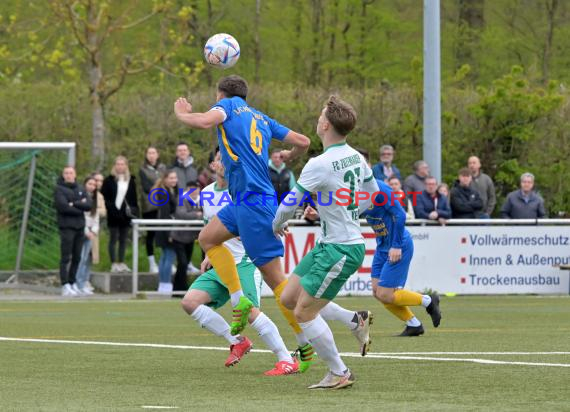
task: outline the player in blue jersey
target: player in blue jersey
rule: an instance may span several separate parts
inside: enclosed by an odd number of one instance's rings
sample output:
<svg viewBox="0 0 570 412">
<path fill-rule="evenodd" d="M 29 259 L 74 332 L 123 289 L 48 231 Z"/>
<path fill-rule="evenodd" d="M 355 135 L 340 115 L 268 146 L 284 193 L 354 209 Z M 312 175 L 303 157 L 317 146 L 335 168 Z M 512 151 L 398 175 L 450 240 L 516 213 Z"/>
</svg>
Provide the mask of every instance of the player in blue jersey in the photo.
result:
<svg viewBox="0 0 570 412">
<path fill-rule="evenodd" d="M 438 328 L 441 318 L 441 312 L 439 306 L 439 296 L 435 293 L 431 295 L 422 295 L 418 293 L 403 289 L 407 280 L 408 273 L 413 254 L 413 241 L 411 235 L 405 228 L 406 214 L 397 196 L 387 184 L 382 181 L 377 180 L 380 191 L 375 198 L 375 202 L 362 214 L 371 226 L 376 236 L 377 246 L 372 265 L 373 291 L 375 297 L 392 313 L 406 323 L 406 329 L 398 336 L 418 336 L 424 333 L 423 326 L 410 310 L 408 306 L 424 306 L 431 317 L 434 327 Z"/>
<path fill-rule="evenodd" d="M 217 86 L 217 103 L 206 113 L 193 113 L 191 104 L 184 98 L 179 98 L 174 105 L 175 114 L 180 121 L 193 128 L 204 129 L 217 127 L 219 145 L 232 202 L 227 204 L 200 233 L 199 241 L 210 262 L 230 292 L 233 315 L 231 326 L 232 336 L 240 333 L 246 325 L 253 304 L 243 293 L 232 255 L 222 243 L 239 235 L 249 257 L 262 273 L 266 282 L 273 290 L 281 310 L 299 337 L 302 333 L 292 313 L 280 304 L 280 295 L 287 281 L 282 269 L 280 259 L 284 251 L 282 242 L 273 235 L 272 223 L 277 207 L 274 190 L 268 173 L 268 151 L 271 138 L 293 145 L 292 150 L 284 150 L 280 152 L 284 161 L 293 160 L 307 151 L 310 141 L 307 137 L 291 130 L 246 103 L 248 88 L 246 81 L 239 76 L 231 75 L 220 80 Z"/>
</svg>

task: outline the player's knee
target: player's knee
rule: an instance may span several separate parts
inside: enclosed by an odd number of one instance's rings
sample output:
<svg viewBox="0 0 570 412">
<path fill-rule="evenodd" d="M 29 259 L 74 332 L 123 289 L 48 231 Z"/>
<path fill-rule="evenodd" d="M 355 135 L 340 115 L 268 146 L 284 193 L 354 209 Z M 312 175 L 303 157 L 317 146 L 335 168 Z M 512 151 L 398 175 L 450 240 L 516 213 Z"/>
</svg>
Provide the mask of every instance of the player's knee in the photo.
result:
<svg viewBox="0 0 570 412">
<path fill-rule="evenodd" d="M 252 324 L 257 318 L 260 314 L 261 312 L 258 308 L 254 307 L 251 311 L 248 320 L 249 324 Z"/>
<path fill-rule="evenodd" d="M 184 311 L 190 315 L 191 314 L 192 314 L 201 303 L 199 302 L 190 295 L 186 295 L 181 301 L 181 305 Z"/>
<path fill-rule="evenodd" d="M 295 320 L 299 323 L 303 323 L 308 321 L 311 320 L 308 315 L 308 314 L 302 307 L 298 306 L 297 306 L 293 309 L 294 317 L 295 315 Z"/>
<path fill-rule="evenodd" d="M 389 304 L 393 302 L 393 291 L 382 288 L 378 288 L 376 292 L 376 296 L 378 300 L 384 304 Z"/>
<path fill-rule="evenodd" d="M 205 251 L 209 250 L 213 245 L 212 245 L 208 235 L 203 229 L 199 234 L 198 239 L 201 248 Z"/>
<path fill-rule="evenodd" d="M 288 294 L 284 293 L 277 299 L 279 299 L 282 305 L 286 308 L 290 310 L 294 310 L 296 302 L 295 301 L 292 294 Z"/>
</svg>

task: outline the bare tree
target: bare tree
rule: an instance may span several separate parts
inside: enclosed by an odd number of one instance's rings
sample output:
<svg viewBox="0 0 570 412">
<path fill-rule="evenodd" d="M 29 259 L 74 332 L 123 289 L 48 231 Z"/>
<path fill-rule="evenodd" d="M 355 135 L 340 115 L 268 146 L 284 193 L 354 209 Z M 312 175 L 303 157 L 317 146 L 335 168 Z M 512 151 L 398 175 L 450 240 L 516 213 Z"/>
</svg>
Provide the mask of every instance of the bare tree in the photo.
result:
<svg viewBox="0 0 570 412">
<path fill-rule="evenodd" d="M 312 36 L 312 56 L 308 80 L 309 84 L 318 84 L 320 79 L 321 54 L 321 24 L 324 11 L 323 7 L 322 0 L 311 0 L 312 10 L 312 20 L 311 24 Z"/>
<path fill-rule="evenodd" d="M 219 10 L 214 10 L 211 0 L 193 0 L 191 3 L 191 8 L 196 11 L 190 15 L 186 20 L 186 24 L 189 30 L 187 43 L 192 43 L 193 39 L 196 46 L 203 47 L 210 36 L 215 33 L 214 28 L 225 15 L 225 2 Z M 204 73 L 206 77 L 207 84 L 211 86 L 213 82 L 212 72 L 207 69 Z M 200 12 L 205 4 L 205 19 L 201 18 Z M 181 5 L 185 3 L 185 0 L 178 0 Z"/>
<path fill-rule="evenodd" d="M 456 64 L 457 68 L 467 64 L 474 66 L 473 51 L 479 40 L 482 31 L 485 25 L 484 12 L 485 5 L 484 0 L 460 0 L 458 14 L 458 35 L 455 50 Z M 476 69 L 470 73 L 476 74 Z"/>
<path fill-rule="evenodd" d="M 122 1 L 123 10 L 117 15 L 113 15 L 117 8 L 111 8 L 107 2 L 92 0 L 49 0 L 52 11 L 58 22 L 68 29 L 83 53 L 84 59 L 83 63 L 87 76 L 92 115 L 92 148 L 94 167 L 102 168 L 105 158 L 105 105 L 109 98 L 122 88 L 128 76 L 145 72 L 157 66 L 173 48 L 177 47 L 179 43 L 174 40 L 168 45 L 164 37 L 159 40 L 159 46 L 157 51 L 150 53 L 120 53 L 119 59 L 105 58 L 104 54 L 107 49 L 117 48 L 117 43 L 110 41 L 114 37 L 118 37 L 123 33 L 141 26 L 155 19 L 159 19 L 162 26 L 161 35 L 168 31 L 164 29 L 170 11 L 167 3 L 155 3 L 155 7 L 142 17 L 133 19 L 132 15 L 138 4 L 138 0 Z"/>
<path fill-rule="evenodd" d="M 361 0 L 360 27 L 360 44 L 358 58 L 359 63 L 359 67 L 365 67 L 365 54 L 366 50 L 365 46 L 367 35 L 368 37 L 369 29 L 367 18 L 367 8 L 376 0 Z M 359 71 L 358 78 L 359 84 L 362 89 L 365 83 L 365 76 Z"/>
<path fill-rule="evenodd" d="M 329 56 L 333 61 L 335 58 L 336 38 L 338 22 L 338 16 L 339 0 L 333 0 L 330 29 L 329 50 Z M 330 87 L 334 79 L 335 69 L 330 67 L 328 70 L 328 77 L 327 82 Z"/>
<path fill-rule="evenodd" d="M 302 68 L 301 70 L 302 63 L 301 60 L 301 49 L 300 42 L 302 35 L 302 20 L 304 13 L 303 4 L 305 3 L 301 0 L 293 0 L 293 6 L 296 12 L 295 13 L 294 26 L 295 40 L 293 44 L 293 50 L 292 54 L 293 62 L 293 78 L 295 82 L 299 82 L 301 79 Z"/>
<path fill-rule="evenodd" d="M 542 80 L 544 83 L 548 82 L 550 75 L 550 70 L 551 54 L 553 46 L 554 34 L 556 23 L 556 15 L 559 4 L 559 0 L 545 0 L 547 27 L 545 39 L 542 56 Z"/>
<path fill-rule="evenodd" d="M 521 38 L 511 50 L 519 59 L 521 65 L 528 65 L 523 52 L 528 52 L 534 55 L 540 63 L 541 73 L 541 80 L 546 84 L 550 78 L 550 73 L 552 56 L 557 28 L 566 23 L 567 21 L 562 9 L 564 4 L 557 0 L 544 0 L 541 2 L 524 2 L 519 0 L 510 4 L 503 13 L 498 14 L 516 37 Z"/>
<path fill-rule="evenodd" d="M 255 83 L 259 83 L 259 71 L 261 63 L 261 52 L 259 34 L 259 30 L 261 14 L 261 0 L 256 0 L 256 6 L 254 22 L 254 79 Z"/>
</svg>

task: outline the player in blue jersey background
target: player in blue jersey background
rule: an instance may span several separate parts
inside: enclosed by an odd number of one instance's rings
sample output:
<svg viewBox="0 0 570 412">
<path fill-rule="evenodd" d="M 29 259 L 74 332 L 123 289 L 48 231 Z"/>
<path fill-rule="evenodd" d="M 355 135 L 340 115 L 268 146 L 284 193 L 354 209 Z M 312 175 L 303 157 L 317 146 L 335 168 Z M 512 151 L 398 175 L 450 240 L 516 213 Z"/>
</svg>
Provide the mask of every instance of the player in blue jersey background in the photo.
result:
<svg viewBox="0 0 570 412">
<path fill-rule="evenodd" d="M 441 313 L 439 307 L 439 296 L 435 293 L 431 295 L 424 295 L 404 289 L 413 255 L 413 241 L 411 235 L 405 227 L 406 213 L 390 187 L 382 181 L 377 180 L 378 185 L 381 193 L 376 195 L 375 202 L 363 214 L 375 233 L 377 246 L 373 260 L 371 276 L 374 296 L 392 313 L 406 323 L 406 329 L 398 336 L 418 336 L 424 333 L 423 326 L 410 310 L 408 306 L 424 306 L 431 317 L 434 327 L 438 327 L 441 319 Z"/>
<path fill-rule="evenodd" d="M 280 152 L 284 161 L 293 160 L 307 151 L 311 141 L 305 136 L 289 129 L 263 113 L 249 106 L 247 102 L 248 85 L 244 79 L 234 74 L 221 79 L 217 86 L 217 102 L 208 112 L 194 114 L 192 106 L 185 98 L 178 98 L 173 107 L 178 119 L 189 127 L 203 129 L 217 127 L 218 139 L 228 187 L 233 202 L 222 209 L 199 234 L 199 241 L 210 262 L 230 291 L 233 314 L 231 325 L 232 334 L 239 334 L 247 324 L 247 319 L 253 305 L 243 294 L 231 253 L 222 243 L 239 235 L 249 257 L 262 273 L 266 282 L 273 290 L 283 313 L 296 332 L 302 333 L 291 312 L 281 305 L 279 297 L 286 283 L 280 259 L 283 254 L 283 243 L 273 235 L 272 224 L 277 206 L 268 170 L 268 151 L 271 140 L 276 139 L 293 146 L 291 150 L 284 150 Z"/>
</svg>

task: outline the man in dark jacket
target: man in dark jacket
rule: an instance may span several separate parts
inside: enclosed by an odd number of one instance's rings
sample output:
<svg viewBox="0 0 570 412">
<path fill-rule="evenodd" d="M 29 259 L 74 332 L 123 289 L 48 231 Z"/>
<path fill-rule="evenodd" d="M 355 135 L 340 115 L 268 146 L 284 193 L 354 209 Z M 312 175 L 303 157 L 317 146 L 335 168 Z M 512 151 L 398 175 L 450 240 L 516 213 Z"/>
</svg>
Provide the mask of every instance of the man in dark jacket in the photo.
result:
<svg viewBox="0 0 570 412">
<path fill-rule="evenodd" d="M 455 183 L 450 193 L 452 216 L 455 219 L 475 219 L 480 217 L 483 212 L 483 202 L 478 192 L 470 186 L 472 182 L 472 178 L 470 170 L 468 168 L 464 168 L 459 171 L 458 179 Z"/>
<path fill-rule="evenodd" d="M 451 211 L 446 197 L 437 192 L 437 181 L 435 177 L 430 176 L 425 179 L 426 189 L 421 194 L 416 197 L 416 204 L 414 208 L 415 218 L 422 219 L 437 220 L 442 224 L 446 224 L 446 220 L 451 218 Z"/>
<path fill-rule="evenodd" d="M 520 181 L 521 188 L 509 194 L 501 210 L 501 218 L 520 219 L 529 219 L 544 218 L 546 215 L 543 199 L 533 190 L 534 184 L 534 175 L 530 173 L 524 173 L 521 177 Z"/>
<path fill-rule="evenodd" d="M 68 166 L 63 169 L 62 175 L 58 180 L 54 195 L 54 201 L 57 214 L 57 221 L 61 240 L 60 247 L 61 251 L 60 268 L 60 277 L 62 288 L 62 296 L 76 296 L 81 294 L 75 283 L 75 277 L 78 265 L 80 261 L 84 239 L 85 217 L 84 213 L 91 210 L 92 202 L 90 198 L 83 187 L 76 182 L 76 173 L 74 167 Z"/>
<path fill-rule="evenodd" d="M 284 197 L 295 185 L 295 178 L 293 172 L 286 166 L 281 157 L 281 149 L 277 149 L 272 152 L 268 165 L 270 177 L 277 196 L 278 203 L 280 204 Z"/>
<path fill-rule="evenodd" d="M 494 184 L 491 177 L 481 171 L 481 163 L 479 158 L 475 156 L 471 156 L 468 160 L 468 168 L 470 169 L 472 176 L 472 182 L 471 186 L 479 193 L 483 202 L 483 212 L 486 218 L 490 218 L 496 205 L 496 197 Z"/>
<path fill-rule="evenodd" d="M 198 179 L 198 173 L 195 167 L 193 166 L 194 160 L 187 144 L 183 142 L 178 142 L 176 149 L 176 159 L 172 167 L 177 174 L 178 182 L 178 187 L 184 188 L 190 182 L 196 182 Z"/>
</svg>

